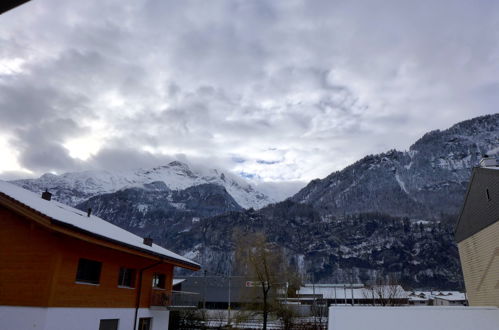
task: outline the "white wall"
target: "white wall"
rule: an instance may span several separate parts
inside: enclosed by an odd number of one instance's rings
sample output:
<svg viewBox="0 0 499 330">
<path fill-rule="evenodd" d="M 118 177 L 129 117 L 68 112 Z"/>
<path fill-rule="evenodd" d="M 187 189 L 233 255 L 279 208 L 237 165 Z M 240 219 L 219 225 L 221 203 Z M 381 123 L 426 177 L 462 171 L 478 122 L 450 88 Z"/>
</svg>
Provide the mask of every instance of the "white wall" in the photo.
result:
<svg viewBox="0 0 499 330">
<path fill-rule="evenodd" d="M 134 317 L 135 309 L 131 308 L 39 308 L 7 306 L 0 306 L 0 330 L 69 330 L 80 330 L 99 329 L 99 324 L 101 319 L 119 319 L 119 330 L 129 330 L 133 328 Z M 163 310 L 139 309 L 137 320 L 142 317 L 152 317 L 152 330 L 168 330 L 169 311 Z"/>
<path fill-rule="evenodd" d="M 489 330 L 495 330 L 499 329 L 499 309 L 496 307 L 467 307 L 441 306 L 437 307 L 433 306 L 423 307 L 354 307 L 330 307 L 328 329 L 331 330 L 359 330 L 363 329 L 376 330 L 419 330 L 423 329 L 428 330 L 468 330 L 472 329 Z"/>
<path fill-rule="evenodd" d="M 26 329 L 35 330 L 45 330 L 46 316 L 47 308 L 26 307 L 6 306 L 0 306 L 0 330 L 22 330 Z"/>
</svg>

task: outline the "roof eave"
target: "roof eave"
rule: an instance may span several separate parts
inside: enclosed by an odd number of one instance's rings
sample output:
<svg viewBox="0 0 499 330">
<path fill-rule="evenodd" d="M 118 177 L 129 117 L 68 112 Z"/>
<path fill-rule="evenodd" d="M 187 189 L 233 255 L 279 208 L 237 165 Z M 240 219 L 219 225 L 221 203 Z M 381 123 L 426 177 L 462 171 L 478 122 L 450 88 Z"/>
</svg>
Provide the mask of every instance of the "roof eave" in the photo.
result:
<svg viewBox="0 0 499 330">
<path fill-rule="evenodd" d="M 74 231 L 76 231 L 100 239 L 116 244 L 151 255 L 166 261 L 170 261 L 176 264 L 177 266 L 195 271 L 197 271 L 201 269 L 200 265 L 193 263 L 189 263 L 183 260 L 145 249 L 129 244 L 116 240 L 109 238 L 105 236 L 94 233 L 56 219 L 50 218 L 52 223 L 62 227 L 69 228 Z"/>
<path fill-rule="evenodd" d="M 149 255 L 162 260 L 166 260 L 172 262 L 174 265 L 191 270 L 196 271 L 201 270 L 201 265 L 194 263 L 190 263 L 183 260 L 168 256 L 145 249 L 120 241 L 109 238 L 105 236 L 94 233 L 64 222 L 53 218 L 19 201 L 4 193 L 0 192 L 0 195 L 8 200 L 3 203 L 0 197 L 0 204 L 3 204 L 7 207 L 17 213 L 21 210 L 16 211 L 16 209 L 13 205 L 9 207 L 8 202 L 9 201 L 19 208 L 26 210 L 27 214 L 23 214 L 26 216 L 29 214 L 40 216 L 48 221 L 52 224 L 62 228 L 70 229 L 71 231 L 76 232 L 102 240 L 133 250 Z"/>
</svg>

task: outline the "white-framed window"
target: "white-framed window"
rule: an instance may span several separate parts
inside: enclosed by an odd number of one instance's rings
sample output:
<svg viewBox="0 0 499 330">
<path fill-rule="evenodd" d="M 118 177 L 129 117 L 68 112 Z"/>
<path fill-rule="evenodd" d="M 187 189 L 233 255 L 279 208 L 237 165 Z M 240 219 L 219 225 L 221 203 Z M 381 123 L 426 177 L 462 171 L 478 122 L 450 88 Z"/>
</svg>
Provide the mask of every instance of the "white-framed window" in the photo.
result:
<svg viewBox="0 0 499 330">
<path fill-rule="evenodd" d="M 85 283 L 95 284 L 99 284 L 100 280 L 100 275 L 102 266 L 102 262 L 87 259 L 83 258 L 80 258 L 78 264 L 76 276 L 76 282 Z"/>
<path fill-rule="evenodd" d="M 161 289 L 165 289 L 166 287 L 166 278 L 165 274 L 158 273 L 154 273 L 153 275 L 152 286 L 154 288 Z"/>
<path fill-rule="evenodd" d="M 101 319 L 100 322 L 99 326 L 99 330 L 118 330 L 119 320 L 120 319 Z"/>
<path fill-rule="evenodd" d="M 136 270 L 132 268 L 122 267 L 121 267 L 119 271 L 118 284 L 118 286 L 123 287 L 133 288 L 135 287 L 136 279 Z"/>
<path fill-rule="evenodd" d="M 152 318 L 141 318 L 140 317 L 139 322 L 138 330 L 151 330 L 152 328 Z"/>
</svg>

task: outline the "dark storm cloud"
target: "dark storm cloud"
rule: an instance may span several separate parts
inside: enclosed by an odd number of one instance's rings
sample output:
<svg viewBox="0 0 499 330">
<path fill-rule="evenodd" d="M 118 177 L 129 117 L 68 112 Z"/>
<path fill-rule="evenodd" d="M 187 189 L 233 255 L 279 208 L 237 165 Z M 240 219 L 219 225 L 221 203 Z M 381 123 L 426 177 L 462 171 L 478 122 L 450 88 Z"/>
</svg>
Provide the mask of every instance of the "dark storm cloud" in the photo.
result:
<svg viewBox="0 0 499 330">
<path fill-rule="evenodd" d="M 151 166 L 179 157 L 196 162 L 227 167 L 234 171 L 269 180 L 306 180 L 326 175 L 363 156 L 396 147 L 403 149 L 428 130 L 447 127 L 460 120 L 496 111 L 499 70 L 499 44 L 497 28 L 499 5 L 491 1 L 387 1 L 381 2 L 323 1 L 104 1 L 74 1 L 48 0 L 29 3 L 2 19 L 0 58 L 0 148 L 6 144 L 20 167 L 35 172 L 72 170 L 82 168 L 111 168 Z M 19 170 L 14 165 L 0 170 Z"/>
</svg>

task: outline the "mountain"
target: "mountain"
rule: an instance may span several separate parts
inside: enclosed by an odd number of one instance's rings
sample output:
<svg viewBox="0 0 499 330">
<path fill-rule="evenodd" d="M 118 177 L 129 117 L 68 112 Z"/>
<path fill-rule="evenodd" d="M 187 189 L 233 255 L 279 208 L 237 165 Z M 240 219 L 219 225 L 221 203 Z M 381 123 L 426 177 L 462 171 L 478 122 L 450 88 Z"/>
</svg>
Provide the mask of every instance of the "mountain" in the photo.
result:
<svg viewBox="0 0 499 330">
<path fill-rule="evenodd" d="M 139 187 L 154 182 L 163 182 L 170 190 L 182 190 L 186 188 L 203 184 L 216 184 L 224 187 L 241 207 L 259 209 L 275 200 L 258 191 L 242 179 L 230 174 L 216 169 L 204 170 L 191 168 L 185 163 L 174 161 L 167 165 L 148 169 L 141 169 L 130 171 L 113 172 L 105 171 L 90 171 L 66 173 L 61 175 L 45 174 L 36 179 L 15 180 L 11 182 L 29 190 L 40 193 L 47 189 L 53 194 L 53 198 L 63 203 L 75 206 L 92 197 L 113 192 L 132 187 Z"/>
<path fill-rule="evenodd" d="M 161 233 L 165 244 L 177 244 L 186 255 L 200 262 L 213 272 L 225 273 L 230 269 L 231 251 L 237 243 L 232 241 L 232 233 L 237 228 L 248 231 L 263 231 L 270 241 L 282 247 L 286 252 L 290 264 L 295 266 L 298 271 L 320 282 L 367 282 L 393 275 L 408 287 L 431 288 L 462 288 L 462 277 L 458 254 L 453 234 L 454 224 L 463 201 L 472 166 L 477 166 L 482 154 L 498 152 L 499 148 L 499 114 L 475 118 L 459 123 L 446 130 L 427 133 L 405 152 L 393 150 L 377 155 L 367 156 L 342 170 L 334 172 L 324 179 L 313 181 L 288 200 L 253 211 L 233 212 L 203 219 L 182 233 Z"/>
<path fill-rule="evenodd" d="M 169 247 L 175 247 L 187 256 L 196 260 L 205 266 L 212 273 L 227 274 L 230 268 L 232 253 L 237 243 L 231 239 L 235 230 L 264 232 L 268 240 L 282 247 L 290 265 L 306 279 L 324 283 L 367 283 L 393 275 L 407 288 L 427 288 L 454 289 L 462 286 L 462 280 L 458 252 L 453 238 L 453 225 L 446 221 L 441 222 L 429 221 L 412 221 L 406 218 L 391 217 L 385 214 L 359 214 L 333 219 L 325 219 L 311 206 L 288 200 L 256 211 L 233 212 L 204 219 L 193 225 L 191 229 L 176 233 L 168 233 L 168 229 L 158 232 L 156 238 L 164 238 L 164 243 Z"/>
<path fill-rule="evenodd" d="M 147 170 L 139 170 L 125 173 L 93 172 L 70 173 L 59 176 L 47 174 L 36 180 L 17 180 L 17 184 L 38 192 L 48 188 L 59 199 L 85 210 L 91 207 L 94 214 L 140 235 L 153 237 L 155 241 L 199 262 L 211 272 L 227 274 L 231 268 L 234 247 L 237 243 L 232 240 L 234 230 L 263 231 L 270 241 L 283 248 L 290 264 L 305 276 L 312 276 L 318 282 L 367 282 L 393 275 L 398 278 L 406 287 L 452 289 L 463 286 L 458 254 L 453 235 L 454 223 L 464 198 L 472 167 L 477 165 L 483 154 L 499 152 L 499 113 L 461 122 L 448 129 L 429 132 L 416 142 L 406 151 L 391 150 L 381 154 L 367 156 L 342 170 L 334 172 L 325 178 L 314 180 L 286 201 L 267 205 L 270 199 L 239 179 L 216 170 L 194 171 L 185 164 L 177 162 Z"/>
<path fill-rule="evenodd" d="M 459 123 L 444 131 L 433 131 L 426 134 L 404 152 L 393 150 L 377 155 L 369 155 L 340 171 L 334 172 L 324 179 L 314 180 L 292 197 L 295 202 L 309 204 L 325 215 L 335 216 L 371 212 L 381 212 L 395 216 L 424 219 L 438 219 L 444 214 L 456 215 L 461 206 L 471 172 L 471 168 L 477 165 L 483 155 L 495 150 L 499 145 L 499 114 L 480 117 Z"/>
<path fill-rule="evenodd" d="M 201 218 L 218 215 L 232 211 L 241 211 L 242 209 L 223 186 L 215 184 L 203 184 L 194 186 L 181 190 L 170 190 L 162 180 L 137 187 L 123 189 L 116 192 L 95 196 L 75 206 L 85 211 L 90 208 L 92 212 L 102 218 L 107 219 L 119 226 L 140 235 L 157 237 L 157 233 L 166 229 L 173 232 L 181 232 L 189 228 Z"/>
</svg>

